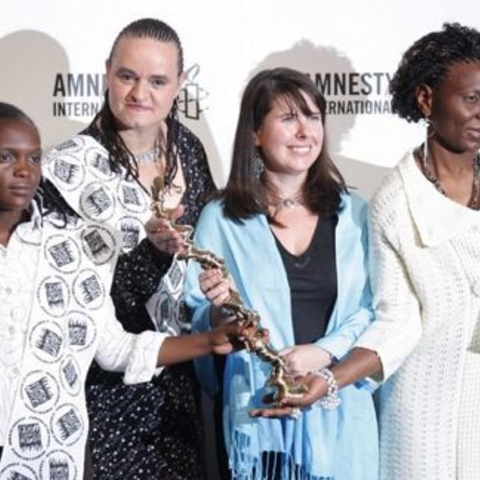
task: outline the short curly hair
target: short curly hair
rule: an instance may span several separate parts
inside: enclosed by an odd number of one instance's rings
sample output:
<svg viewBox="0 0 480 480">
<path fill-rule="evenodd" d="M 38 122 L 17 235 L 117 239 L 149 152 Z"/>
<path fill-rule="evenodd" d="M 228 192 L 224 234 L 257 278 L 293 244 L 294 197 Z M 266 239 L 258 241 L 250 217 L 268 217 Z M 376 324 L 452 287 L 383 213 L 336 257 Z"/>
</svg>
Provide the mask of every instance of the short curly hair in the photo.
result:
<svg viewBox="0 0 480 480">
<path fill-rule="evenodd" d="M 463 26 L 457 23 L 444 23 L 442 31 L 432 32 L 420 38 L 404 53 L 397 69 L 390 83 L 389 89 L 392 96 L 391 106 L 393 112 L 410 122 L 416 122 L 423 118 L 422 113 L 417 104 L 415 93 L 418 86 L 423 84 L 427 85 L 433 89 L 443 82 L 452 64 L 480 62 L 480 32 L 473 28 Z"/>
</svg>

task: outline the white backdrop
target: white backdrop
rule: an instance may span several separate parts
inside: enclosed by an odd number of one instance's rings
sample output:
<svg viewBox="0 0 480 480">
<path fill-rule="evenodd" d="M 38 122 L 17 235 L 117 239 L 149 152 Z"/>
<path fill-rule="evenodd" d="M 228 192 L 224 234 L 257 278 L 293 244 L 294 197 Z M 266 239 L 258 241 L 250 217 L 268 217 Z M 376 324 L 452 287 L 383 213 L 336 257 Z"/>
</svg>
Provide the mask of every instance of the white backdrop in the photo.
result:
<svg viewBox="0 0 480 480">
<path fill-rule="evenodd" d="M 349 184 L 357 186 L 366 197 L 370 196 L 386 169 L 394 165 L 408 147 L 420 141 L 422 130 L 388 113 L 389 99 L 387 94 L 388 78 L 394 71 L 403 52 L 414 40 L 432 30 L 438 30 L 444 21 L 456 21 L 480 28 L 480 2 L 476 0 L 329 0 L 189 0 L 0 0 L 0 100 L 17 104 L 33 117 L 41 129 L 45 146 L 51 146 L 83 128 L 100 105 L 105 60 L 117 33 L 128 23 L 137 18 L 152 16 L 165 20 L 176 29 L 182 40 L 189 77 L 182 99 L 183 120 L 203 140 L 217 185 L 222 187 L 228 174 L 231 147 L 242 89 L 253 73 L 264 67 L 287 66 L 300 69 L 311 75 L 323 89 L 329 103 L 328 131 L 331 151 Z M 215 462 L 210 460 L 209 479 L 216 477 Z M 338 113 L 343 107 L 347 113 Z"/>
<path fill-rule="evenodd" d="M 416 39 L 429 31 L 439 29 L 444 21 L 456 21 L 480 28 L 480 2 L 473 0 L 404 0 L 396 2 L 381 0 L 340 0 L 336 1 L 308 0 L 241 0 L 234 2 L 219 0 L 142 0 L 138 1 L 106 0 L 2 0 L 0 8 L 0 99 L 20 105 L 36 120 L 41 129 L 45 146 L 51 146 L 84 127 L 100 105 L 105 60 L 116 35 L 129 21 L 146 16 L 155 16 L 168 22 L 178 31 L 184 46 L 186 67 L 189 71 L 189 81 L 183 99 L 184 120 L 200 137 L 205 144 L 214 176 L 219 186 L 224 184 L 229 168 L 231 147 L 241 92 L 246 82 L 258 69 L 281 65 L 301 69 L 312 76 L 329 100 L 329 116 L 328 121 L 330 149 L 350 184 L 357 186 L 367 197 L 372 193 L 385 169 L 394 165 L 409 145 L 419 142 L 421 131 L 418 126 L 410 125 L 389 113 L 388 79 L 395 69 L 402 53 Z"/>
</svg>

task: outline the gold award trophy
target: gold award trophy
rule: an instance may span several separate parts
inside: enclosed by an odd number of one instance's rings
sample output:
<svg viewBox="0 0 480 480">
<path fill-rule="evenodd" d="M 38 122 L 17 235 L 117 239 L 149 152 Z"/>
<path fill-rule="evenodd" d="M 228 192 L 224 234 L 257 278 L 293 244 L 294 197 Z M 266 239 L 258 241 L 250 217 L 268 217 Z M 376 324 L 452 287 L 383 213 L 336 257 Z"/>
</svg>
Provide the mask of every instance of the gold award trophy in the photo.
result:
<svg viewBox="0 0 480 480">
<path fill-rule="evenodd" d="M 219 269 L 225 279 L 229 276 L 224 260 L 218 257 L 211 251 L 195 247 L 192 239 L 193 227 L 186 225 L 177 225 L 171 217 L 172 209 L 165 209 L 164 204 L 164 197 L 166 192 L 163 179 L 155 176 L 151 190 L 152 199 L 151 210 L 156 217 L 169 220 L 171 226 L 181 234 L 185 241 L 183 248 L 177 254 L 177 258 L 196 261 L 204 270 Z M 255 334 L 243 341 L 246 349 L 271 365 L 271 372 L 265 384 L 273 389 L 272 395 L 274 404 L 278 404 L 285 396 L 298 396 L 304 394 L 307 390 L 304 385 L 295 385 L 287 372 L 285 359 L 266 342 L 261 330 L 257 328 Z M 247 328 L 252 327 L 257 327 L 260 319 L 256 312 L 245 307 L 238 292 L 230 287 L 228 298 L 222 307 L 226 314 L 234 319 L 238 324 Z"/>
</svg>

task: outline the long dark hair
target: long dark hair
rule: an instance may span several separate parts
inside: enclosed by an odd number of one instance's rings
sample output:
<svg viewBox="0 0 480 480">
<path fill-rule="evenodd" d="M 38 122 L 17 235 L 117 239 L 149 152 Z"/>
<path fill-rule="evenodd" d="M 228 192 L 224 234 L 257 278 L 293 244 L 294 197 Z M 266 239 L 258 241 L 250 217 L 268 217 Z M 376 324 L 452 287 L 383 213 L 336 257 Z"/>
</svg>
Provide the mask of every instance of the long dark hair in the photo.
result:
<svg viewBox="0 0 480 480">
<path fill-rule="evenodd" d="M 255 145 L 254 134 L 259 130 L 265 117 L 271 110 L 275 101 L 280 97 L 307 115 L 312 113 L 303 95 L 307 95 L 319 109 L 323 126 L 325 126 L 326 101 L 315 85 L 306 74 L 287 68 L 276 68 L 269 70 L 264 70 L 255 75 L 247 85 L 243 94 L 234 142 L 232 165 L 226 187 L 220 194 L 224 201 L 224 210 L 227 217 L 239 221 L 260 213 L 267 215 L 270 221 L 274 221 L 268 214 L 267 189 L 264 179 L 256 171 L 256 158 L 260 153 Z M 340 194 L 346 190 L 345 181 L 327 153 L 325 139 L 320 154 L 308 172 L 304 192 L 305 201 L 310 210 L 322 216 L 328 216 L 338 211 L 340 203 Z"/>
<path fill-rule="evenodd" d="M 103 106 L 85 132 L 91 134 L 101 142 L 109 152 L 109 161 L 112 171 L 119 172 L 122 166 L 126 171 L 128 176 L 138 179 L 138 166 L 132 153 L 128 148 L 115 127 L 115 120 L 109 104 L 107 88 L 105 95 Z M 126 26 L 118 35 L 113 44 L 108 60 L 111 61 L 121 39 L 128 37 L 135 38 L 149 38 L 165 43 L 173 43 L 177 50 L 177 58 L 178 76 L 183 72 L 183 49 L 179 38 L 174 29 L 164 22 L 153 18 L 143 18 L 135 21 Z M 175 150 L 175 142 L 178 136 L 178 103 L 176 98 L 166 120 L 167 128 L 167 136 L 162 147 L 165 153 L 165 185 L 171 185 L 177 171 L 177 166 Z"/>
</svg>

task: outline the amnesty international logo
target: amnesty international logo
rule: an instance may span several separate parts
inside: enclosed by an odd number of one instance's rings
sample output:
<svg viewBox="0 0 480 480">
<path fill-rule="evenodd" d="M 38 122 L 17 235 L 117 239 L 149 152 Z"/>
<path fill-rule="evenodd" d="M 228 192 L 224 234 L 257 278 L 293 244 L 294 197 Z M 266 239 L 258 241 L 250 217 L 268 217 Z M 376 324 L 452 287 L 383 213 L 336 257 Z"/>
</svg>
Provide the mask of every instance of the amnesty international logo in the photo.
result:
<svg viewBox="0 0 480 480">
<path fill-rule="evenodd" d="M 88 121 L 92 119 L 102 107 L 104 94 L 106 87 L 106 81 L 105 74 L 93 73 L 66 73 L 56 72 L 53 84 L 53 91 L 52 113 L 53 117 L 63 117 L 80 119 Z M 208 97 L 208 93 L 201 85 L 199 81 L 200 66 L 195 64 L 186 71 L 187 80 L 179 94 L 178 100 L 179 110 L 188 120 L 200 120 L 201 113 L 207 109 L 204 105 L 204 101 Z"/>
<path fill-rule="evenodd" d="M 202 112 L 208 108 L 203 107 L 203 102 L 208 96 L 208 92 L 204 89 L 201 86 L 196 80 L 200 72 L 200 68 L 198 64 L 195 64 L 186 71 L 187 76 L 187 80 L 179 96 L 179 109 L 187 119 L 195 120 L 199 120 Z"/>
<path fill-rule="evenodd" d="M 389 91 L 389 86 L 392 76 L 390 72 L 376 71 L 365 71 L 361 72 L 341 71 L 335 71 L 327 72 L 314 72 L 309 74 L 312 80 L 326 99 L 327 103 L 326 106 L 327 114 L 332 115 L 383 115 L 391 113 L 391 107 Z"/>
</svg>

